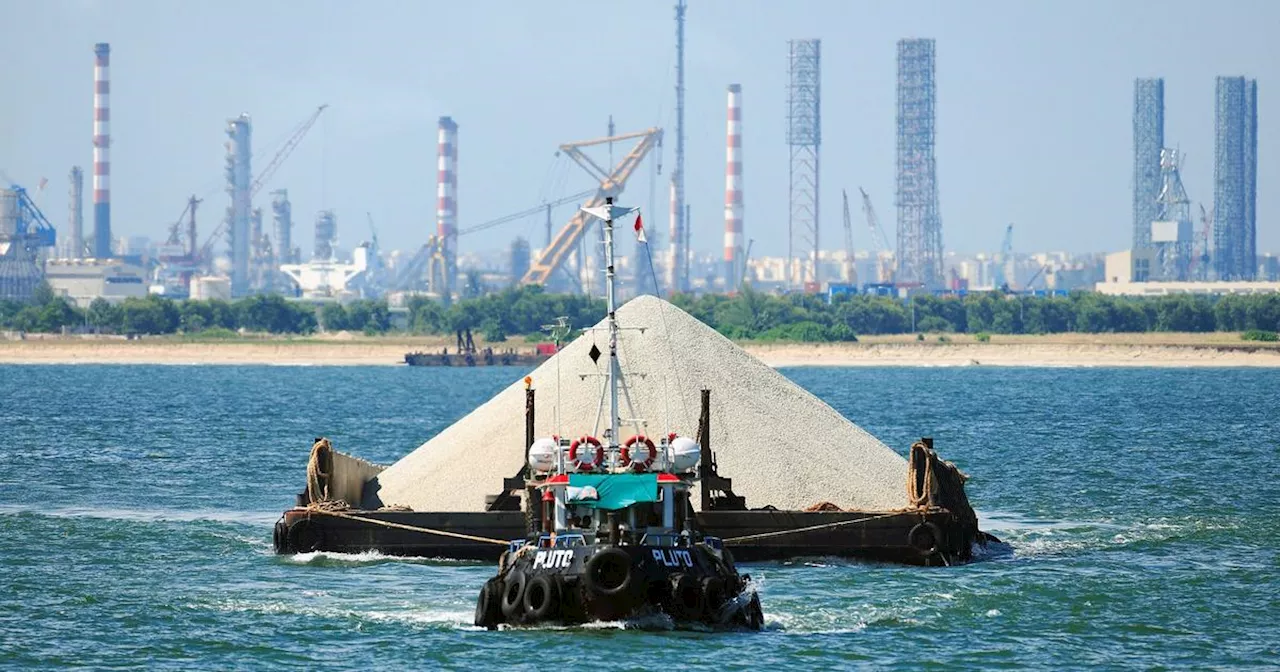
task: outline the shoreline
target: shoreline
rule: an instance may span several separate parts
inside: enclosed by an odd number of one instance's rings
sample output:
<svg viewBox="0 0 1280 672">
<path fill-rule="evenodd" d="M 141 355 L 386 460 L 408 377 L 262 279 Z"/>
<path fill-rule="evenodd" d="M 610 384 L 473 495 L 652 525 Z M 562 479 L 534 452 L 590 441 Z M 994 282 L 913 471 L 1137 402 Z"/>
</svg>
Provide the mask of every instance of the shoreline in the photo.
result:
<svg viewBox="0 0 1280 672">
<path fill-rule="evenodd" d="M 738 343 L 745 350 L 771 367 L 944 367 L 967 366 L 1028 367 L 1273 367 L 1280 368 L 1280 344 L 1242 342 L 1232 334 L 1064 334 L 1060 335 L 992 337 L 991 342 L 978 342 L 970 336 L 953 336 L 949 342 L 915 340 L 913 336 L 870 337 L 854 343 Z M 377 337 L 338 335 L 305 339 L 253 338 L 206 341 L 161 337 L 137 339 L 28 336 L 26 340 L 0 340 L 0 365 L 64 365 L 87 364 L 346 366 L 404 366 L 403 354 L 416 350 L 437 351 L 448 344 L 441 338 Z M 531 350 L 532 344 L 513 342 L 493 345 L 497 349 Z"/>
</svg>

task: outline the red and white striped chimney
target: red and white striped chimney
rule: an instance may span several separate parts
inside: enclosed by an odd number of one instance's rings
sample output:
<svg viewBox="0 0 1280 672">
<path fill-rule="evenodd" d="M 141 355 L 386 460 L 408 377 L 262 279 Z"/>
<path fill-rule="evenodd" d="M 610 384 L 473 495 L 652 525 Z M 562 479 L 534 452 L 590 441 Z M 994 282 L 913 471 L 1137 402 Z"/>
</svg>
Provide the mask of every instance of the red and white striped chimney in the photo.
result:
<svg viewBox="0 0 1280 672">
<path fill-rule="evenodd" d="M 437 234 L 441 242 L 444 264 L 441 292 L 450 297 L 453 293 L 457 270 L 457 125 L 449 116 L 440 117 L 438 126 L 437 219 Z"/>
<path fill-rule="evenodd" d="M 93 155 L 93 182 L 94 228 L 93 257 L 106 258 L 111 256 L 110 200 L 109 121 L 109 54 L 110 48 L 108 43 L 99 43 L 94 46 L 95 58 L 94 80 L 95 84 L 94 102 Z"/>
<path fill-rule="evenodd" d="M 741 264 L 745 263 L 743 245 L 743 224 L 741 84 L 732 84 L 728 86 L 727 101 L 726 185 L 725 192 L 725 288 L 731 291 L 737 288 L 743 270 Z"/>
</svg>

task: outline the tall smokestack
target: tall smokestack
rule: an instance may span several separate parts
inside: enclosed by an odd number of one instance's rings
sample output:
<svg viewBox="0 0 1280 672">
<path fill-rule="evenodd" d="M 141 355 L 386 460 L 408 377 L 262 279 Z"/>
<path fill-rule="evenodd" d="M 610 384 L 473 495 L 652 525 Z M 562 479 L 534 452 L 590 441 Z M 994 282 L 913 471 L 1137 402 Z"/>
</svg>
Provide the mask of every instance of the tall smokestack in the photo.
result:
<svg viewBox="0 0 1280 672">
<path fill-rule="evenodd" d="M 437 221 L 437 233 L 441 242 L 444 260 L 444 278 L 440 279 L 439 292 L 447 298 L 452 296 L 457 272 L 457 124 L 449 117 L 440 117 L 438 126 Z"/>
<path fill-rule="evenodd" d="M 84 182 L 82 169 L 78 166 L 73 166 L 70 172 L 69 215 L 69 226 L 71 234 L 71 238 L 68 250 L 68 257 L 74 259 L 85 257 L 85 244 L 83 236 L 83 194 Z"/>
<path fill-rule="evenodd" d="M 95 82 L 93 143 L 94 147 L 93 168 L 94 233 L 93 256 L 106 259 L 111 256 L 110 200 L 109 123 L 109 54 L 110 48 L 108 43 L 97 43 L 94 48 L 95 56 L 94 78 Z"/>
<path fill-rule="evenodd" d="M 730 290 L 736 289 L 742 274 L 743 253 L 743 225 L 741 85 L 732 83 L 728 88 L 727 99 L 727 138 L 726 161 L 725 222 L 725 289 Z"/>
<path fill-rule="evenodd" d="M 252 214 L 251 195 L 251 117 L 247 114 L 242 114 L 237 118 L 229 120 L 226 131 L 228 137 L 226 167 L 227 191 L 231 198 L 231 204 L 227 211 L 228 224 L 231 246 L 231 292 L 236 297 L 247 295 L 249 289 L 250 257 L 252 248 L 250 239 Z"/>
</svg>

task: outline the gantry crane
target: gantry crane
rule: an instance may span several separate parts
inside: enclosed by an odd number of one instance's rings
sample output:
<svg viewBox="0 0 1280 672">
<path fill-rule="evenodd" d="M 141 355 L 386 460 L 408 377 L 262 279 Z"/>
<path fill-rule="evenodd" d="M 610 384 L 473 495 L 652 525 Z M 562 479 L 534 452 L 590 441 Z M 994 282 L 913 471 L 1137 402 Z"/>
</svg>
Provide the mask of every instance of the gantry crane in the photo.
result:
<svg viewBox="0 0 1280 672">
<path fill-rule="evenodd" d="M 603 205 L 607 197 L 615 197 L 623 191 L 626 181 L 635 171 L 646 156 L 661 140 L 662 132 L 661 128 L 651 128 L 647 130 L 585 141 L 562 144 L 559 148 L 598 181 L 599 185 L 594 194 L 584 205 L 590 207 Z M 578 247 L 590 224 L 590 218 L 579 209 L 531 265 L 520 283 L 526 285 L 546 285 L 552 276 Z M 583 148 L 628 140 L 637 139 L 638 143 L 611 171 L 607 171 L 583 152 Z"/>
<path fill-rule="evenodd" d="M 854 238 L 852 221 L 847 190 L 842 189 L 843 211 L 843 222 L 845 233 L 845 278 L 846 282 L 852 285 L 857 285 L 857 274 L 854 262 Z"/>
<path fill-rule="evenodd" d="M 327 104 L 322 104 L 303 122 L 296 128 L 281 148 L 262 170 L 250 186 L 250 199 L 254 198 L 258 192 L 270 179 L 283 163 L 292 153 L 328 106 Z M 224 235 L 227 224 L 224 219 L 218 226 L 200 250 L 200 258 L 206 261 L 210 259 L 210 252 L 215 241 Z M 251 241 L 256 243 L 261 241 Z"/>
<path fill-rule="evenodd" d="M 877 256 L 878 281 L 882 283 L 892 282 L 893 273 L 889 265 L 892 249 L 885 234 L 880 226 L 879 221 L 868 194 L 865 190 L 859 187 L 860 192 L 863 203 L 863 208 L 872 237 L 873 242 L 877 242 L 880 246 Z"/>
</svg>

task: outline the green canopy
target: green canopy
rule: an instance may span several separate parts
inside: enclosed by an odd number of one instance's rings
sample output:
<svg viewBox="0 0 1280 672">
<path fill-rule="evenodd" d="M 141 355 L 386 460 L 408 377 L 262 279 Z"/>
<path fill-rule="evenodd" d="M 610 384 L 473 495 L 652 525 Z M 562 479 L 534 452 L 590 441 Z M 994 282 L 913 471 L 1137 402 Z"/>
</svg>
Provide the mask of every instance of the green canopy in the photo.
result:
<svg viewBox="0 0 1280 672">
<path fill-rule="evenodd" d="M 636 503 L 658 501 L 657 474 L 570 474 L 568 497 L 569 503 L 604 510 L 619 510 Z M 593 488 L 596 496 L 592 499 L 590 491 L 581 490 L 589 487 Z"/>
</svg>

